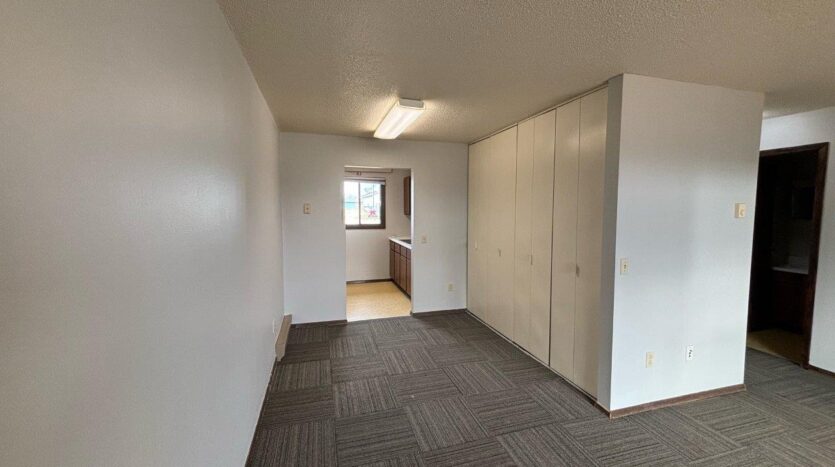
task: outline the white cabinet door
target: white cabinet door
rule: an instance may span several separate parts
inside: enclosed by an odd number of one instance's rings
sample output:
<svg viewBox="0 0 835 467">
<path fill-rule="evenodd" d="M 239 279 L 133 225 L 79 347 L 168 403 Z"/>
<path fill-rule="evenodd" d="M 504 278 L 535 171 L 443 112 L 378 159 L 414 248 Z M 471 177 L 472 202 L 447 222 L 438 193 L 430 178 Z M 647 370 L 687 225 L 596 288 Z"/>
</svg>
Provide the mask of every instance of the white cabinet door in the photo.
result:
<svg viewBox="0 0 835 467">
<path fill-rule="evenodd" d="M 574 382 L 594 397 L 597 393 L 599 334 L 600 296 L 603 224 L 604 180 L 608 93 L 606 88 L 581 98 L 580 103 L 580 146 L 578 188 L 577 257 L 579 273 L 576 287 Z"/>
<path fill-rule="evenodd" d="M 512 338 L 513 327 L 514 273 L 514 238 L 516 163 L 516 149 L 517 127 L 515 126 L 488 139 L 489 143 L 488 182 L 488 200 L 487 209 L 489 221 L 487 234 L 490 241 L 491 249 L 488 254 L 488 289 L 487 322 L 504 335 Z"/>
<path fill-rule="evenodd" d="M 485 167 L 487 156 L 487 141 L 482 141 L 469 146 L 468 203 L 468 272 L 467 295 L 467 308 L 481 319 L 485 319 L 486 291 L 486 270 L 487 266 L 485 252 L 486 196 Z"/>
<path fill-rule="evenodd" d="M 568 379 L 573 379 L 574 371 L 575 294 L 577 274 L 578 175 L 580 138 L 580 100 L 556 108 L 555 151 L 553 217 L 551 316 L 550 366 Z"/>
<path fill-rule="evenodd" d="M 534 175 L 534 134 L 535 124 L 534 120 L 530 119 L 518 125 L 516 167 L 515 231 L 515 276 L 514 281 L 513 340 L 526 350 L 531 351 L 531 291 L 532 257 L 532 182 Z"/>
<path fill-rule="evenodd" d="M 525 347 L 529 352 L 544 362 L 549 363 L 551 307 L 552 217 L 553 212 L 555 137 L 555 123 L 556 111 L 551 111 L 534 118 L 535 129 L 531 191 L 531 246 L 530 321 L 529 347 Z"/>
</svg>

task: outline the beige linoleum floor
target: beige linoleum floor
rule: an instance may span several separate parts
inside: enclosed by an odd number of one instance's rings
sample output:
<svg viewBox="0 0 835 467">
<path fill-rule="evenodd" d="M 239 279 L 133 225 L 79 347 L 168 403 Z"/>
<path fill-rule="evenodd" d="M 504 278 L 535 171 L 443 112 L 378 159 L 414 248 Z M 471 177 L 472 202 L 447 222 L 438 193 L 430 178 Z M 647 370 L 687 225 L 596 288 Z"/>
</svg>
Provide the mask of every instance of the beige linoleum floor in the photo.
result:
<svg viewBox="0 0 835 467">
<path fill-rule="evenodd" d="M 351 284 L 347 284 L 347 321 L 354 321 L 405 316 L 410 315 L 411 305 L 410 299 L 391 282 L 382 282 Z"/>
<path fill-rule="evenodd" d="M 780 357 L 796 363 L 801 363 L 801 356 L 803 343 L 803 339 L 801 335 L 778 329 L 768 329 L 759 331 L 749 332 L 747 338 L 747 346 L 756 350 Z"/>
</svg>

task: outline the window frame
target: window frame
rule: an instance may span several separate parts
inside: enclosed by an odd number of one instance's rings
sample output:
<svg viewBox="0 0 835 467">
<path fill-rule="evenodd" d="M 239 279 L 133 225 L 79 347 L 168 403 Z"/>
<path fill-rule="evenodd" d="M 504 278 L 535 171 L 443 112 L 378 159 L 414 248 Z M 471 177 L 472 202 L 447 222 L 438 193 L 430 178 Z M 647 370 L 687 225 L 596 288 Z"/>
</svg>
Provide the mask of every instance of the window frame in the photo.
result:
<svg viewBox="0 0 835 467">
<path fill-rule="evenodd" d="M 343 224 L 346 230 L 386 230 L 386 179 L 344 178 L 342 191 L 343 195 L 342 208 L 342 212 Z M 360 184 L 364 182 L 367 183 L 374 183 L 380 186 L 381 207 L 380 210 L 380 224 L 362 224 L 362 219 L 361 208 L 362 210 L 361 198 L 359 195 Z M 358 200 L 360 212 L 359 220 L 359 224 L 352 225 L 346 224 L 344 185 L 346 181 L 357 182 L 358 190 Z"/>
</svg>

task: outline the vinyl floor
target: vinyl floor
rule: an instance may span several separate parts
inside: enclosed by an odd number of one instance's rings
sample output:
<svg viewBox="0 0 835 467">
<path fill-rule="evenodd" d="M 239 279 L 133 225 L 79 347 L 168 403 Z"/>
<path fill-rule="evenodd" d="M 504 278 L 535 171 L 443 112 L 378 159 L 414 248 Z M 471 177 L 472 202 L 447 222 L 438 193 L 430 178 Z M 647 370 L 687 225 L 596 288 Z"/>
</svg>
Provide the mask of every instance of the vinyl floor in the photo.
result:
<svg viewBox="0 0 835 467">
<path fill-rule="evenodd" d="M 835 378 L 804 370 L 786 360 L 748 349 L 746 371 L 747 391 L 610 420 L 577 390 L 464 312 L 424 317 L 389 318 L 338 325 L 292 328 L 285 358 L 276 363 L 247 464 L 254 466 L 496 466 L 500 465 L 641 466 L 647 465 L 746 466 L 835 466 Z"/>
<path fill-rule="evenodd" d="M 377 282 L 346 284 L 346 317 L 349 322 L 374 319 L 409 316 L 411 309 L 411 301 L 393 282 L 389 281 Z"/>
</svg>

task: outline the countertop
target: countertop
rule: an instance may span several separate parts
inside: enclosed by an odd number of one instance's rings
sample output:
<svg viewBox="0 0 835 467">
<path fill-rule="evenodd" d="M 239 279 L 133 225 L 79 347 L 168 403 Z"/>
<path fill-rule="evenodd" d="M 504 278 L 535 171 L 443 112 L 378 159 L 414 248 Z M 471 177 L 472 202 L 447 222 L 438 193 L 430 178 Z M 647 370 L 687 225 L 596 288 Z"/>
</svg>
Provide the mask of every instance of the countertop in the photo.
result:
<svg viewBox="0 0 835 467">
<path fill-rule="evenodd" d="M 410 241 L 410 237 L 389 237 L 389 240 L 394 242 L 398 244 L 411 250 L 413 248 L 412 247 L 411 243 L 407 243 L 406 241 Z"/>
</svg>

